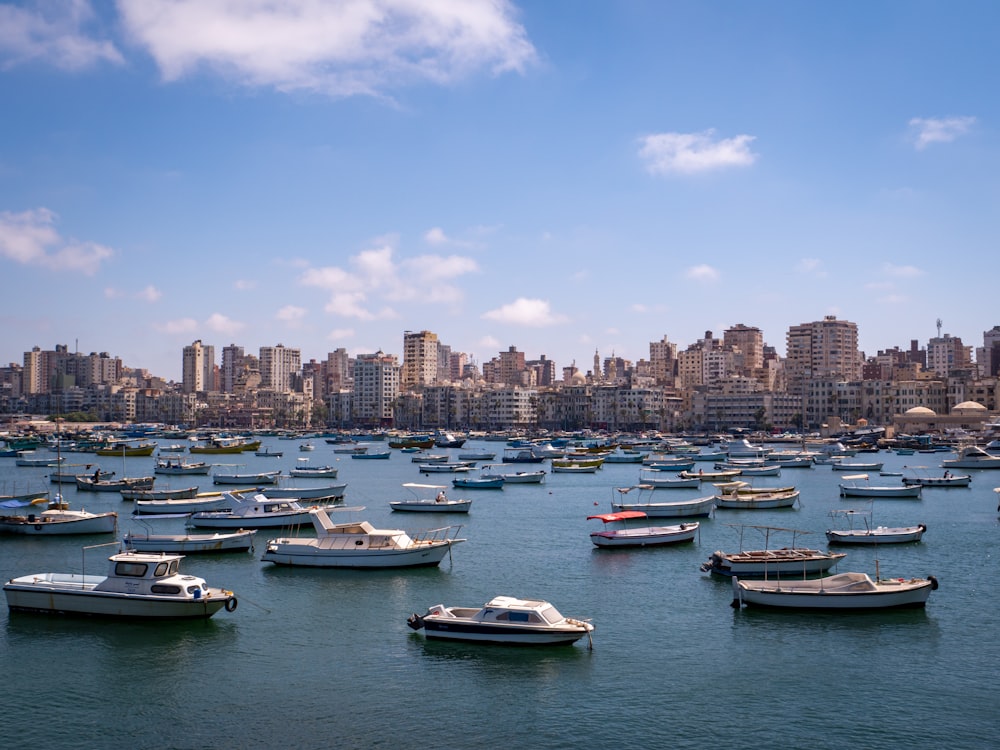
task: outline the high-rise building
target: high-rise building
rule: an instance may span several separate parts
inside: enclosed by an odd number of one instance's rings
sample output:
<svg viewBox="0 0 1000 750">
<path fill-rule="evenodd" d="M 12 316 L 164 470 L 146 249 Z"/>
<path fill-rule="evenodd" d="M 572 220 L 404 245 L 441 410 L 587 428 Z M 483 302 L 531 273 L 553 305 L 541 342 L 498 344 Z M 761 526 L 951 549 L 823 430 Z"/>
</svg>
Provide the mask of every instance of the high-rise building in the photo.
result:
<svg viewBox="0 0 1000 750">
<path fill-rule="evenodd" d="M 858 347 L 858 332 L 856 323 L 836 319 L 832 314 L 822 320 L 790 327 L 786 339 L 787 347 L 785 368 L 789 392 L 798 395 L 804 395 L 806 382 L 815 379 L 850 381 L 860 380 L 862 360 Z"/>
<path fill-rule="evenodd" d="M 197 340 L 190 345 L 183 348 L 182 376 L 182 389 L 184 393 L 194 393 L 212 390 L 214 374 L 214 346 L 202 344 L 201 340 Z"/>
<path fill-rule="evenodd" d="M 1000 375 L 1000 324 L 983 333 L 984 341 L 984 346 L 977 354 L 977 362 L 980 366 L 979 369 L 981 377 L 992 377 Z"/>
<path fill-rule="evenodd" d="M 403 347 L 402 380 L 401 386 L 405 389 L 412 389 L 434 384 L 438 376 L 439 343 L 437 334 L 425 330 L 416 333 L 408 331 L 404 332 Z"/>
<path fill-rule="evenodd" d="M 353 391 L 351 403 L 351 416 L 356 423 L 369 426 L 379 426 L 392 424 L 394 404 L 400 393 L 401 377 L 401 369 L 396 357 L 380 351 L 374 354 L 358 355 L 355 362 L 353 380 Z"/>
<path fill-rule="evenodd" d="M 656 380 L 657 384 L 673 386 L 677 367 L 677 344 L 670 342 L 666 335 L 659 341 L 649 342 L 649 361 L 653 376 Z"/>
<path fill-rule="evenodd" d="M 763 367 L 763 334 L 759 328 L 747 326 L 741 323 L 724 331 L 723 342 L 724 348 L 732 350 L 736 353 L 737 370 L 740 374 L 748 377 L 752 376 L 753 372 Z"/>
<path fill-rule="evenodd" d="M 301 350 L 296 348 L 287 348 L 279 343 L 274 347 L 260 347 L 260 364 L 261 388 L 282 392 L 291 391 L 294 376 L 301 371 Z"/>
<path fill-rule="evenodd" d="M 243 347 L 231 344 L 223 348 L 222 353 L 221 380 L 221 391 L 227 393 L 231 393 L 235 392 L 237 383 L 243 368 L 245 355 Z"/>
<path fill-rule="evenodd" d="M 948 334 L 930 339 L 926 348 L 927 356 L 927 368 L 942 377 L 947 377 L 955 370 L 971 368 L 971 347 L 964 346 L 960 337 L 954 337 Z"/>
</svg>

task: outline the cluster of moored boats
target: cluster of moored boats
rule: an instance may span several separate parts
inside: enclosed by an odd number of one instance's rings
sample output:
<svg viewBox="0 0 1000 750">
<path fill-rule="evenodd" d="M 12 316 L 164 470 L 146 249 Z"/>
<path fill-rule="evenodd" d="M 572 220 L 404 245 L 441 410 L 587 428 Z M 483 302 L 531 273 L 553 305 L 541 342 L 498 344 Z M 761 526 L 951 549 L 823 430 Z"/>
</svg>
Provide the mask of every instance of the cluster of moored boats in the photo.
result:
<svg viewBox="0 0 1000 750">
<path fill-rule="evenodd" d="M 134 500 L 137 515 L 187 515 L 189 529 L 183 534 L 127 533 L 121 541 L 125 548 L 110 556 L 107 575 L 39 573 L 13 578 L 4 587 L 10 610 L 141 618 L 202 618 L 237 608 L 234 592 L 208 586 L 203 579 L 179 573 L 181 557 L 191 553 L 253 550 L 257 529 L 312 525 L 313 536 L 278 536 L 267 541 L 260 559 L 277 565 L 365 569 L 437 566 L 461 542 L 460 527 L 451 525 L 421 533 L 376 527 L 366 521 L 336 521 L 338 513 L 363 509 L 301 504 L 312 499 L 291 488 L 199 494 L 195 488 L 153 491 L 151 478 L 115 479 L 97 472 L 73 477 L 78 490 L 105 491 L 114 483 L 124 498 Z M 692 456 L 614 454 L 621 460 L 581 455 L 552 459 L 552 472 L 596 473 L 604 461 L 641 464 L 639 484 L 616 489 L 611 512 L 587 516 L 603 525 L 589 534 L 597 548 L 645 547 L 693 542 L 701 531 L 697 517 L 707 517 L 717 509 L 764 509 L 790 507 L 800 499 L 795 486 L 755 487 L 748 481 L 757 476 L 778 476 L 781 469 L 803 467 L 803 456 L 742 455 L 731 450 L 709 470 L 695 470 Z M 733 579 L 733 605 L 822 610 L 860 610 L 923 606 L 939 584 L 934 577 L 884 579 L 857 572 L 829 573 L 846 554 L 799 546 L 775 548 L 766 541 L 762 549 L 712 553 L 701 570 Z M 545 645 L 577 642 L 595 630 L 589 619 L 566 618 L 548 601 L 498 595 L 480 607 L 433 605 L 423 615 L 411 614 L 407 624 L 434 639 Z M 969 475 L 951 473 L 983 458 L 964 450 L 939 477 L 917 469 L 898 485 L 870 485 L 868 472 L 881 470 L 881 463 L 837 460 L 830 464 L 840 475 L 839 492 L 844 497 L 919 497 L 924 487 L 968 487 Z M 72 511 L 58 498 L 43 512 L 0 517 L 0 530 L 41 534 L 117 532 L 117 514 Z M 828 544 L 887 544 L 920 541 L 927 526 L 875 527 L 870 511 L 833 511 L 848 528 L 826 530 Z M 516 471 L 510 463 L 538 463 L 536 453 L 519 451 L 508 463 L 484 465 L 478 477 L 456 476 L 451 487 L 492 489 L 509 482 L 542 483 L 545 470 Z M 405 483 L 416 497 L 388 503 L 396 511 L 469 513 L 471 499 L 447 497 L 444 485 Z M 494 453 L 469 454 L 454 461 L 422 453 L 428 446 L 400 448 L 414 454 L 420 473 L 468 473 L 477 461 L 494 459 Z M 710 496 L 680 501 L 644 502 L 642 496 L 664 488 L 696 487 L 706 481 L 715 487 Z M 208 463 L 161 456 L 154 467 L 157 474 L 208 474 Z M 215 484 L 276 484 L 280 472 L 270 470 L 249 475 L 215 473 Z M 300 461 L 292 476 L 336 478 L 336 468 Z M 680 520 L 672 525 L 650 524 L 656 517 Z M 351 457 L 381 457 L 380 452 L 352 452 Z M 281 455 L 258 446 L 251 447 L 261 456 Z M 797 530 L 743 526 L 771 533 Z"/>
</svg>

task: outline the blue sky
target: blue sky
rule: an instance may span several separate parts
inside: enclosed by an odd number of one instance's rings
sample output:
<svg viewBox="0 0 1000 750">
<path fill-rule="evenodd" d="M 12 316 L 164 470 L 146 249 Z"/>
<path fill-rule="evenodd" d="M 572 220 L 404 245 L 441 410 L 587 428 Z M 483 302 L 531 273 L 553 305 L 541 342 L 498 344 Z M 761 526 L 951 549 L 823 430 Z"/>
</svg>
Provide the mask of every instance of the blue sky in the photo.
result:
<svg viewBox="0 0 1000 750">
<path fill-rule="evenodd" d="M 783 356 L 787 327 L 833 315 L 856 322 L 866 353 L 936 336 L 936 324 L 974 347 L 999 320 L 997 284 L 999 6 L 992 2 L 667 2 L 663 0 L 328 0 L 55 0 L 0 3 L 0 265 L 5 283 L 0 318 L 0 361 L 18 362 L 33 345 L 106 352 L 165 377 L 180 378 L 182 347 L 190 343 L 296 346 L 307 360 L 333 351 L 401 353 L 403 331 L 427 329 L 482 363 L 508 347 L 590 370 L 595 349 L 634 360 L 648 357 L 648 342 L 667 336 L 682 347 L 738 323 L 757 326 Z"/>
</svg>

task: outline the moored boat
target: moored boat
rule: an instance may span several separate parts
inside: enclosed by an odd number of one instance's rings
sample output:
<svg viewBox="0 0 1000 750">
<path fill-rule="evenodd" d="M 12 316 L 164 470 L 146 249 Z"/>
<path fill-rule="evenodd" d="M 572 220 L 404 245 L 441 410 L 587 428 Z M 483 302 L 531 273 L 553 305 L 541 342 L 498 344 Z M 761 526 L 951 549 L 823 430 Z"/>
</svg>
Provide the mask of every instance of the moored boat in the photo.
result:
<svg viewBox="0 0 1000 750">
<path fill-rule="evenodd" d="M 408 488 L 413 494 L 412 498 L 389 502 L 390 507 L 394 511 L 427 512 L 451 512 L 468 513 L 470 509 L 472 500 L 466 499 L 447 498 L 445 491 L 446 487 L 442 485 L 434 485 L 415 483 L 405 483 L 401 486 Z M 422 498 L 416 490 L 437 490 L 436 496 L 432 498 Z"/>
<path fill-rule="evenodd" d="M 170 552 L 188 554 L 242 551 L 252 550 L 254 536 L 257 530 L 249 529 L 241 529 L 228 533 L 182 534 L 156 534 L 131 532 L 122 537 L 125 548 L 139 551 Z"/>
<path fill-rule="evenodd" d="M 824 611 L 877 610 L 924 607 L 931 591 L 938 588 L 938 581 L 933 575 L 926 578 L 909 578 L 873 579 L 863 572 L 846 572 L 816 579 L 790 581 L 786 579 L 781 580 L 747 581 L 733 576 L 733 607 L 751 606 Z"/>
<path fill-rule="evenodd" d="M 117 512 L 92 513 L 85 510 L 72 510 L 57 496 L 48 508 L 37 513 L 29 513 L 22 515 L 0 515 L 0 533 L 5 533 L 34 536 L 56 536 L 113 533 L 117 530 Z"/>
<path fill-rule="evenodd" d="M 311 509 L 303 506 L 294 500 L 270 499 L 260 494 L 245 499 L 235 493 L 223 492 L 222 496 L 228 505 L 228 509 L 200 511 L 192 513 L 187 523 L 188 526 L 207 528 L 273 528 L 297 525 L 309 521 Z"/>
<path fill-rule="evenodd" d="M 217 485 L 255 485 L 276 484 L 281 471 L 271 471 L 243 473 L 220 473 L 218 472 L 213 475 L 213 483 Z"/>
<path fill-rule="evenodd" d="M 868 474 L 859 474 L 855 475 L 844 475 L 839 486 L 840 496 L 846 497 L 910 498 L 921 498 L 921 486 L 917 484 L 907 485 L 904 481 L 903 485 L 893 485 L 873 486 L 869 484 Z"/>
<path fill-rule="evenodd" d="M 224 608 L 228 611 L 236 610 L 237 601 L 232 591 L 209 587 L 202 578 L 180 574 L 179 565 L 182 555 L 145 553 L 126 551 L 111 556 L 109 572 L 106 576 L 64 573 L 38 573 L 14 578 L 3 585 L 9 610 L 58 614 L 69 614 L 136 619 L 176 619 L 207 618 Z"/>
<path fill-rule="evenodd" d="M 592 543 L 599 548 L 639 547 L 665 545 L 692 541 L 700 528 L 699 523 L 693 522 L 667 526 L 636 525 L 629 526 L 628 521 L 648 518 L 647 513 L 640 511 L 619 511 L 619 512 L 587 516 L 588 520 L 601 520 L 605 525 L 604 529 L 589 533 Z M 611 523 L 622 523 L 626 526 L 622 528 L 606 528 Z"/>
<path fill-rule="evenodd" d="M 646 498 L 655 488 L 649 485 L 642 484 L 630 487 L 616 488 L 621 498 L 616 502 L 612 501 L 612 508 L 616 511 L 641 511 L 651 518 L 671 518 L 704 517 L 710 516 L 715 506 L 715 496 L 710 496 L 667 502 L 661 502 L 643 501 L 642 493 L 646 492 Z M 633 490 L 637 490 L 640 494 L 635 502 L 627 502 L 625 496 Z"/>
<path fill-rule="evenodd" d="M 176 457 L 159 458 L 154 465 L 154 474 L 171 475 L 207 475 L 211 468 L 210 464 L 203 461 L 185 461 L 184 459 Z"/>
<path fill-rule="evenodd" d="M 426 638 L 515 645 L 568 645 L 593 632 L 594 626 L 587 620 L 563 617 L 548 601 L 522 599 L 506 596 L 496 596 L 482 607 L 477 608 L 433 606 L 423 615 L 412 614 L 406 622 L 415 630 L 424 629 Z"/>
<path fill-rule="evenodd" d="M 197 496 L 199 489 L 196 485 L 184 488 L 162 489 L 137 489 L 131 488 L 119 490 L 123 500 L 134 500 L 139 501 L 154 500 L 187 499 L 193 498 Z"/>
<path fill-rule="evenodd" d="M 850 545 L 867 545 L 908 543 L 920 541 L 927 528 L 925 524 L 903 527 L 889 527 L 872 525 L 872 511 L 841 510 L 831 512 L 831 516 L 846 518 L 848 529 L 827 529 L 826 536 L 829 544 Z M 863 525 L 855 526 L 854 517 L 862 517 Z"/>
<path fill-rule="evenodd" d="M 726 576 L 786 578 L 802 577 L 824 573 L 845 557 L 845 553 L 823 551 L 795 545 L 798 536 L 812 532 L 770 526 L 748 525 L 738 525 L 740 532 L 740 551 L 728 553 L 720 550 L 715 550 L 701 567 L 704 572 Z M 763 532 L 765 545 L 760 549 L 744 550 L 742 542 L 743 536 L 747 529 Z M 791 533 L 791 545 L 778 548 L 770 546 L 771 536 L 777 533 Z"/>
</svg>

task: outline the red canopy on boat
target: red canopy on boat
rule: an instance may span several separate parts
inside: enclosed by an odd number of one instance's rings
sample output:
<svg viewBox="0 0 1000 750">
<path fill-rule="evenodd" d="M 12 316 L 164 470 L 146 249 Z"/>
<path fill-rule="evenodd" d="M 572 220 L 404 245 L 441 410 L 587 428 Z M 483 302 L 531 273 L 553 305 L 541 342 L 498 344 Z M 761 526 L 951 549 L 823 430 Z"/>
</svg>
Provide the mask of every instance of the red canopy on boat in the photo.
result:
<svg viewBox="0 0 1000 750">
<path fill-rule="evenodd" d="M 588 516 L 587 519 L 597 519 L 601 520 L 605 523 L 630 519 L 641 518 L 645 518 L 647 514 L 641 511 L 622 511 L 618 512 Z"/>
</svg>

